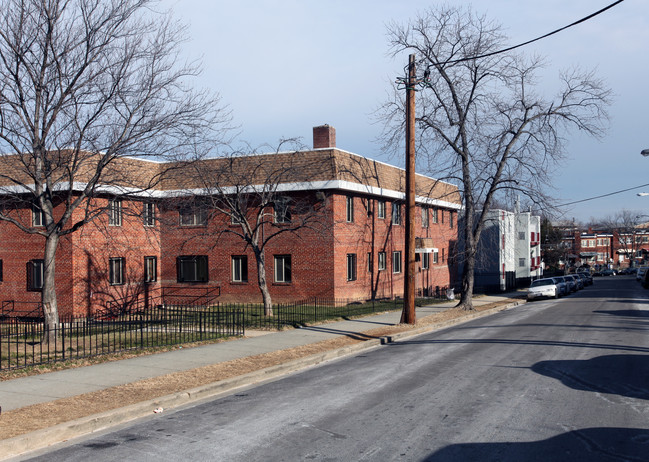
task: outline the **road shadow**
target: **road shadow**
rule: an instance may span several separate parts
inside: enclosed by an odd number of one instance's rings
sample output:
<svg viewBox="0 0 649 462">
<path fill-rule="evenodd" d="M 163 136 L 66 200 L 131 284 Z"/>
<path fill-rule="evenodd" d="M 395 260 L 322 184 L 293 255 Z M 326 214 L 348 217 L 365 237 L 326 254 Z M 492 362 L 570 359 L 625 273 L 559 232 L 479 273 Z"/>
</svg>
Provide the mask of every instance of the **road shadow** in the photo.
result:
<svg viewBox="0 0 649 462">
<path fill-rule="evenodd" d="M 612 355 L 600 356 L 586 360 L 562 360 L 542 361 L 532 365 L 531 370 L 539 374 L 559 380 L 566 386 L 577 390 L 621 395 L 626 397 L 649 400 L 649 355 L 623 354 L 621 355 Z M 646 460 L 649 460 L 649 447 L 648 447 Z"/>
<path fill-rule="evenodd" d="M 460 461 L 501 462 L 541 462 L 556 461 L 587 462 L 630 461 L 637 462 L 649 460 L 649 430 L 632 428 L 588 428 L 567 432 L 545 440 L 530 442 L 470 443 L 449 445 L 430 455 L 423 461 L 430 462 L 456 462 Z"/>
<path fill-rule="evenodd" d="M 644 318 L 649 319 L 649 310 L 599 310 L 597 311 L 593 311 L 593 313 L 604 314 L 615 316 L 637 318 Z"/>
</svg>

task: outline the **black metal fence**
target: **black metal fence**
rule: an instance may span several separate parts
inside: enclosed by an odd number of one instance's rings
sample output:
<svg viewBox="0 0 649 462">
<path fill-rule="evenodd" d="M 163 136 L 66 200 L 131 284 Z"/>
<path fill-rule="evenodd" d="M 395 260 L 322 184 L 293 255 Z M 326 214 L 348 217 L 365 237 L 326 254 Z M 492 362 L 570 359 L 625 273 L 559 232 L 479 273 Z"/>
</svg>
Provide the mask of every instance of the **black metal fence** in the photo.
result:
<svg viewBox="0 0 649 462">
<path fill-rule="evenodd" d="M 323 299 L 316 298 L 308 300 L 290 303 L 274 304 L 272 308 L 272 315 L 265 314 L 263 304 L 221 304 L 220 306 L 227 309 L 236 309 L 242 311 L 246 329 L 280 329 L 290 326 L 301 326 L 333 319 L 354 317 L 378 312 L 398 310 L 403 308 L 403 299 L 388 299 L 360 301 L 337 299 Z M 446 290 L 430 297 L 416 299 L 416 303 L 420 306 L 431 303 L 436 303 L 446 299 Z"/>
<path fill-rule="evenodd" d="M 279 330 L 288 326 L 308 325 L 330 319 L 354 317 L 383 311 L 400 310 L 403 305 L 403 299 L 370 300 L 366 301 L 311 299 L 306 301 L 273 305 L 272 314 L 265 313 L 262 304 L 216 304 L 208 306 L 202 305 L 168 303 L 160 298 L 143 297 L 115 302 L 91 318 L 62 320 L 53 330 L 52 335 L 48 335 L 41 317 L 9 316 L 10 310 L 0 317 L 0 371 L 126 351 L 207 340 L 223 337 L 245 335 L 245 329 Z M 432 297 L 417 299 L 417 305 L 423 305 L 446 299 L 445 290 Z"/>
<path fill-rule="evenodd" d="M 126 312 L 112 319 L 87 318 L 83 319 L 70 319 L 60 322 L 49 336 L 42 321 L 30 321 L 7 318 L 0 323 L 0 370 L 14 369 L 73 359 L 85 358 L 112 353 L 200 341 L 229 336 L 244 335 L 243 313 L 241 310 L 188 305 L 180 306 L 156 305 L 147 308 L 139 307 L 138 311 Z"/>
</svg>

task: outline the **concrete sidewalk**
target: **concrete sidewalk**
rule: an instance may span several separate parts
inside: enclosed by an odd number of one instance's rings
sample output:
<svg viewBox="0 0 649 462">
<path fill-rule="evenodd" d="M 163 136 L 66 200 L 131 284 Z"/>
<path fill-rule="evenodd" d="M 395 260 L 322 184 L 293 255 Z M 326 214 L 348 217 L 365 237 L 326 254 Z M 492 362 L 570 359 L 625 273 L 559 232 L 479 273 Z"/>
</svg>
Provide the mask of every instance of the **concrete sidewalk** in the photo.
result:
<svg viewBox="0 0 649 462">
<path fill-rule="evenodd" d="M 87 424 L 76 422 L 68 432 L 42 430 L 7 440 L 0 440 L 0 458 L 35 449 L 34 445 L 43 447 L 49 444 L 96 430 L 100 427 L 118 423 L 149 414 L 153 405 L 164 403 L 165 408 L 172 407 L 227 392 L 232 389 L 266 380 L 365 348 L 375 347 L 388 340 L 368 336 L 364 333 L 379 327 L 392 326 L 399 323 L 401 312 L 388 312 L 356 319 L 270 333 L 255 333 L 240 339 L 190 348 L 182 348 L 171 351 L 15 379 L 0 382 L 0 407 L 6 412 L 38 404 L 76 396 L 142 380 L 252 356 L 315 343 L 336 337 L 349 336 L 368 340 L 355 348 L 307 358 L 255 373 L 214 386 L 161 399 L 154 403 L 143 403 L 146 414 L 137 405 L 133 410 L 116 409 L 104 417 L 105 425 L 91 415 Z M 474 299 L 475 306 L 499 302 L 507 306 L 523 303 L 510 300 L 520 296 L 521 292 L 489 296 L 482 296 Z M 417 320 L 455 306 L 457 300 L 417 308 Z M 428 326 L 423 328 L 415 328 L 398 335 L 402 337 L 416 335 L 433 330 L 438 326 Z"/>
</svg>

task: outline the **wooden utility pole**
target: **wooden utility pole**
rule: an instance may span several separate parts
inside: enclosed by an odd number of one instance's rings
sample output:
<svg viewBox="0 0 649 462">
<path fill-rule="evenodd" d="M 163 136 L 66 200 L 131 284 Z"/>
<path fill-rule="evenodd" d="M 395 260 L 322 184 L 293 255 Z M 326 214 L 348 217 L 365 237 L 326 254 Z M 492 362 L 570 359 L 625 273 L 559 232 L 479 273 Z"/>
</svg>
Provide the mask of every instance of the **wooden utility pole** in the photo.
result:
<svg viewBox="0 0 649 462">
<path fill-rule="evenodd" d="M 415 254 L 415 100 L 416 72 L 415 55 L 411 53 L 409 57 L 408 74 L 408 81 L 406 87 L 406 207 L 405 230 L 405 250 L 406 272 L 404 280 L 404 305 L 401 318 L 401 323 L 412 324 L 416 323 L 415 298 L 415 279 L 416 275 Z"/>
</svg>

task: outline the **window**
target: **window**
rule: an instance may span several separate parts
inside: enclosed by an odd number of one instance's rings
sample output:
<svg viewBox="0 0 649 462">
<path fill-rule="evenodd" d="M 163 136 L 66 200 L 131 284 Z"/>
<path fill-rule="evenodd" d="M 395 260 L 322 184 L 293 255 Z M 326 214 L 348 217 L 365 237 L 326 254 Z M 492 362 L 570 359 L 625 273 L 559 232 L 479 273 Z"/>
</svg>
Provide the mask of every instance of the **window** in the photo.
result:
<svg viewBox="0 0 649 462">
<path fill-rule="evenodd" d="M 119 199 L 111 199 L 109 202 L 109 226 L 122 226 L 122 201 Z"/>
<path fill-rule="evenodd" d="M 436 249 L 433 253 L 433 262 L 434 264 L 438 264 L 439 262 L 439 254 L 437 250 Z"/>
<path fill-rule="evenodd" d="M 428 208 L 424 207 L 421 208 L 422 224 L 422 228 L 428 228 L 429 226 L 429 219 Z"/>
<path fill-rule="evenodd" d="M 147 227 L 151 227 L 155 226 L 155 204 L 151 203 L 143 203 L 143 224 Z"/>
<path fill-rule="evenodd" d="M 291 283 L 291 255 L 279 255 L 274 257 L 275 282 L 280 283 Z"/>
<path fill-rule="evenodd" d="M 123 285 L 124 281 L 125 259 L 122 257 L 113 257 L 109 259 L 109 283 L 112 285 Z"/>
<path fill-rule="evenodd" d="M 148 283 L 157 281 L 157 257 L 153 256 L 144 256 L 144 282 Z"/>
<path fill-rule="evenodd" d="M 401 223 L 401 209 L 400 204 L 396 203 L 392 203 L 392 224 L 396 225 L 400 225 Z"/>
<path fill-rule="evenodd" d="M 518 239 L 521 240 L 525 240 L 525 232 L 519 232 L 518 235 Z"/>
<path fill-rule="evenodd" d="M 177 282 L 208 282 L 209 279 L 208 274 L 208 257 L 204 255 L 197 255 L 193 256 L 179 256 L 177 259 Z"/>
<path fill-rule="evenodd" d="M 274 206 L 275 219 L 275 223 L 290 223 L 291 219 L 290 207 L 289 206 L 289 198 L 283 197 L 284 198 L 279 198 L 275 201 Z"/>
<path fill-rule="evenodd" d="M 401 251 L 394 251 L 392 255 L 393 273 L 401 273 L 402 270 L 401 265 Z"/>
<path fill-rule="evenodd" d="M 446 261 L 445 250 L 446 249 L 442 248 L 442 263 L 445 263 Z"/>
<path fill-rule="evenodd" d="M 45 225 L 45 215 L 38 205 L 34 204 L 32 206 L 32 226 L 37 227 L 41 227 Z"/>
<path fill-rule="evenodd" d="M 243 223 L 243 221 L 241 217 L 238 212 L 234 211 L 230 213 L 230 223 L 233 225 L 238 225 Z"/>
<path fill-rule="evenodd" d="M 346 221 L 349 222 L 354 222 L 354 198 L 351 196 L 347 196 L 346 199 Z"/>
<path fill-rule="evenodd" d="M 381 271 L 386 269 L 386 253 L 384 252 L 379 252 L 378 255 L 378 270 Z"/>
<path fill-rule="evenodd" d="M 519 258 L 519 267 L 525 267 L 526 265 L 526 258 Z"/>
<path fill-rule="evenodd" d="M 423 253 L 422 256 L 422 263 L 421 265 L 422 269 L 429 269 L 430 263 L 430 253 Z"/>
<path fill-rule="evenodd" d="M 232 256 L 232 282 L 248 282 L 248 267 L 247 256 Z"/>
<path fill-rule="evenodd" d="M 355 281 L 357 278 L 356 269 L 356 265 L 357 261 L 356 254 L 347 254 L 347 281 Z"/>
<path fill-rule="evenodd" d="M 367 255 L 367 264 L 368 272 L 373 272 L 373 256 L 372 252 L 368 252 Z M 1 259 L 0 261 L 0 270 L 1 268 Z"/>
<path fill-rule="evenodd" d="M 40 259 L 36 259 L 28 262 L 27 267 L 27 291 L 41 291 L 43 287 L 44 275 L 44 260 Z"/>
<path fill-rule="evenodd" d="M 377 217 L 380 219 L 385 219 L 386 207 L 386 202 L 383 200 L 378 200 L 377 203 Z"/>
<path fill-rule="evenodd" d="M 0 282 L 4 281 L 3 280 L 3 261 L 4 260 L 0 259 Z"/>
<path fill-rule="evenodd" d="M 432 211 L 432 222 L 435 224 L 439 223 L 438 222 L 438 210 L 437 208 L 433 208 Z"/>
<path fill-rule="evenodd" d="M 207 224 L 207 212 L 204 208 L 196 206 L 198 207 L 192 207 L 182 208 L 180 211 L 180 226 L 203 226 Z"/>
<path fill-rule="evenodd" d="M 454 215 L 452 211 L 450 211 L 449 214 L 449 228 L 453 228 L 454 226 Z"/>
</svg>

